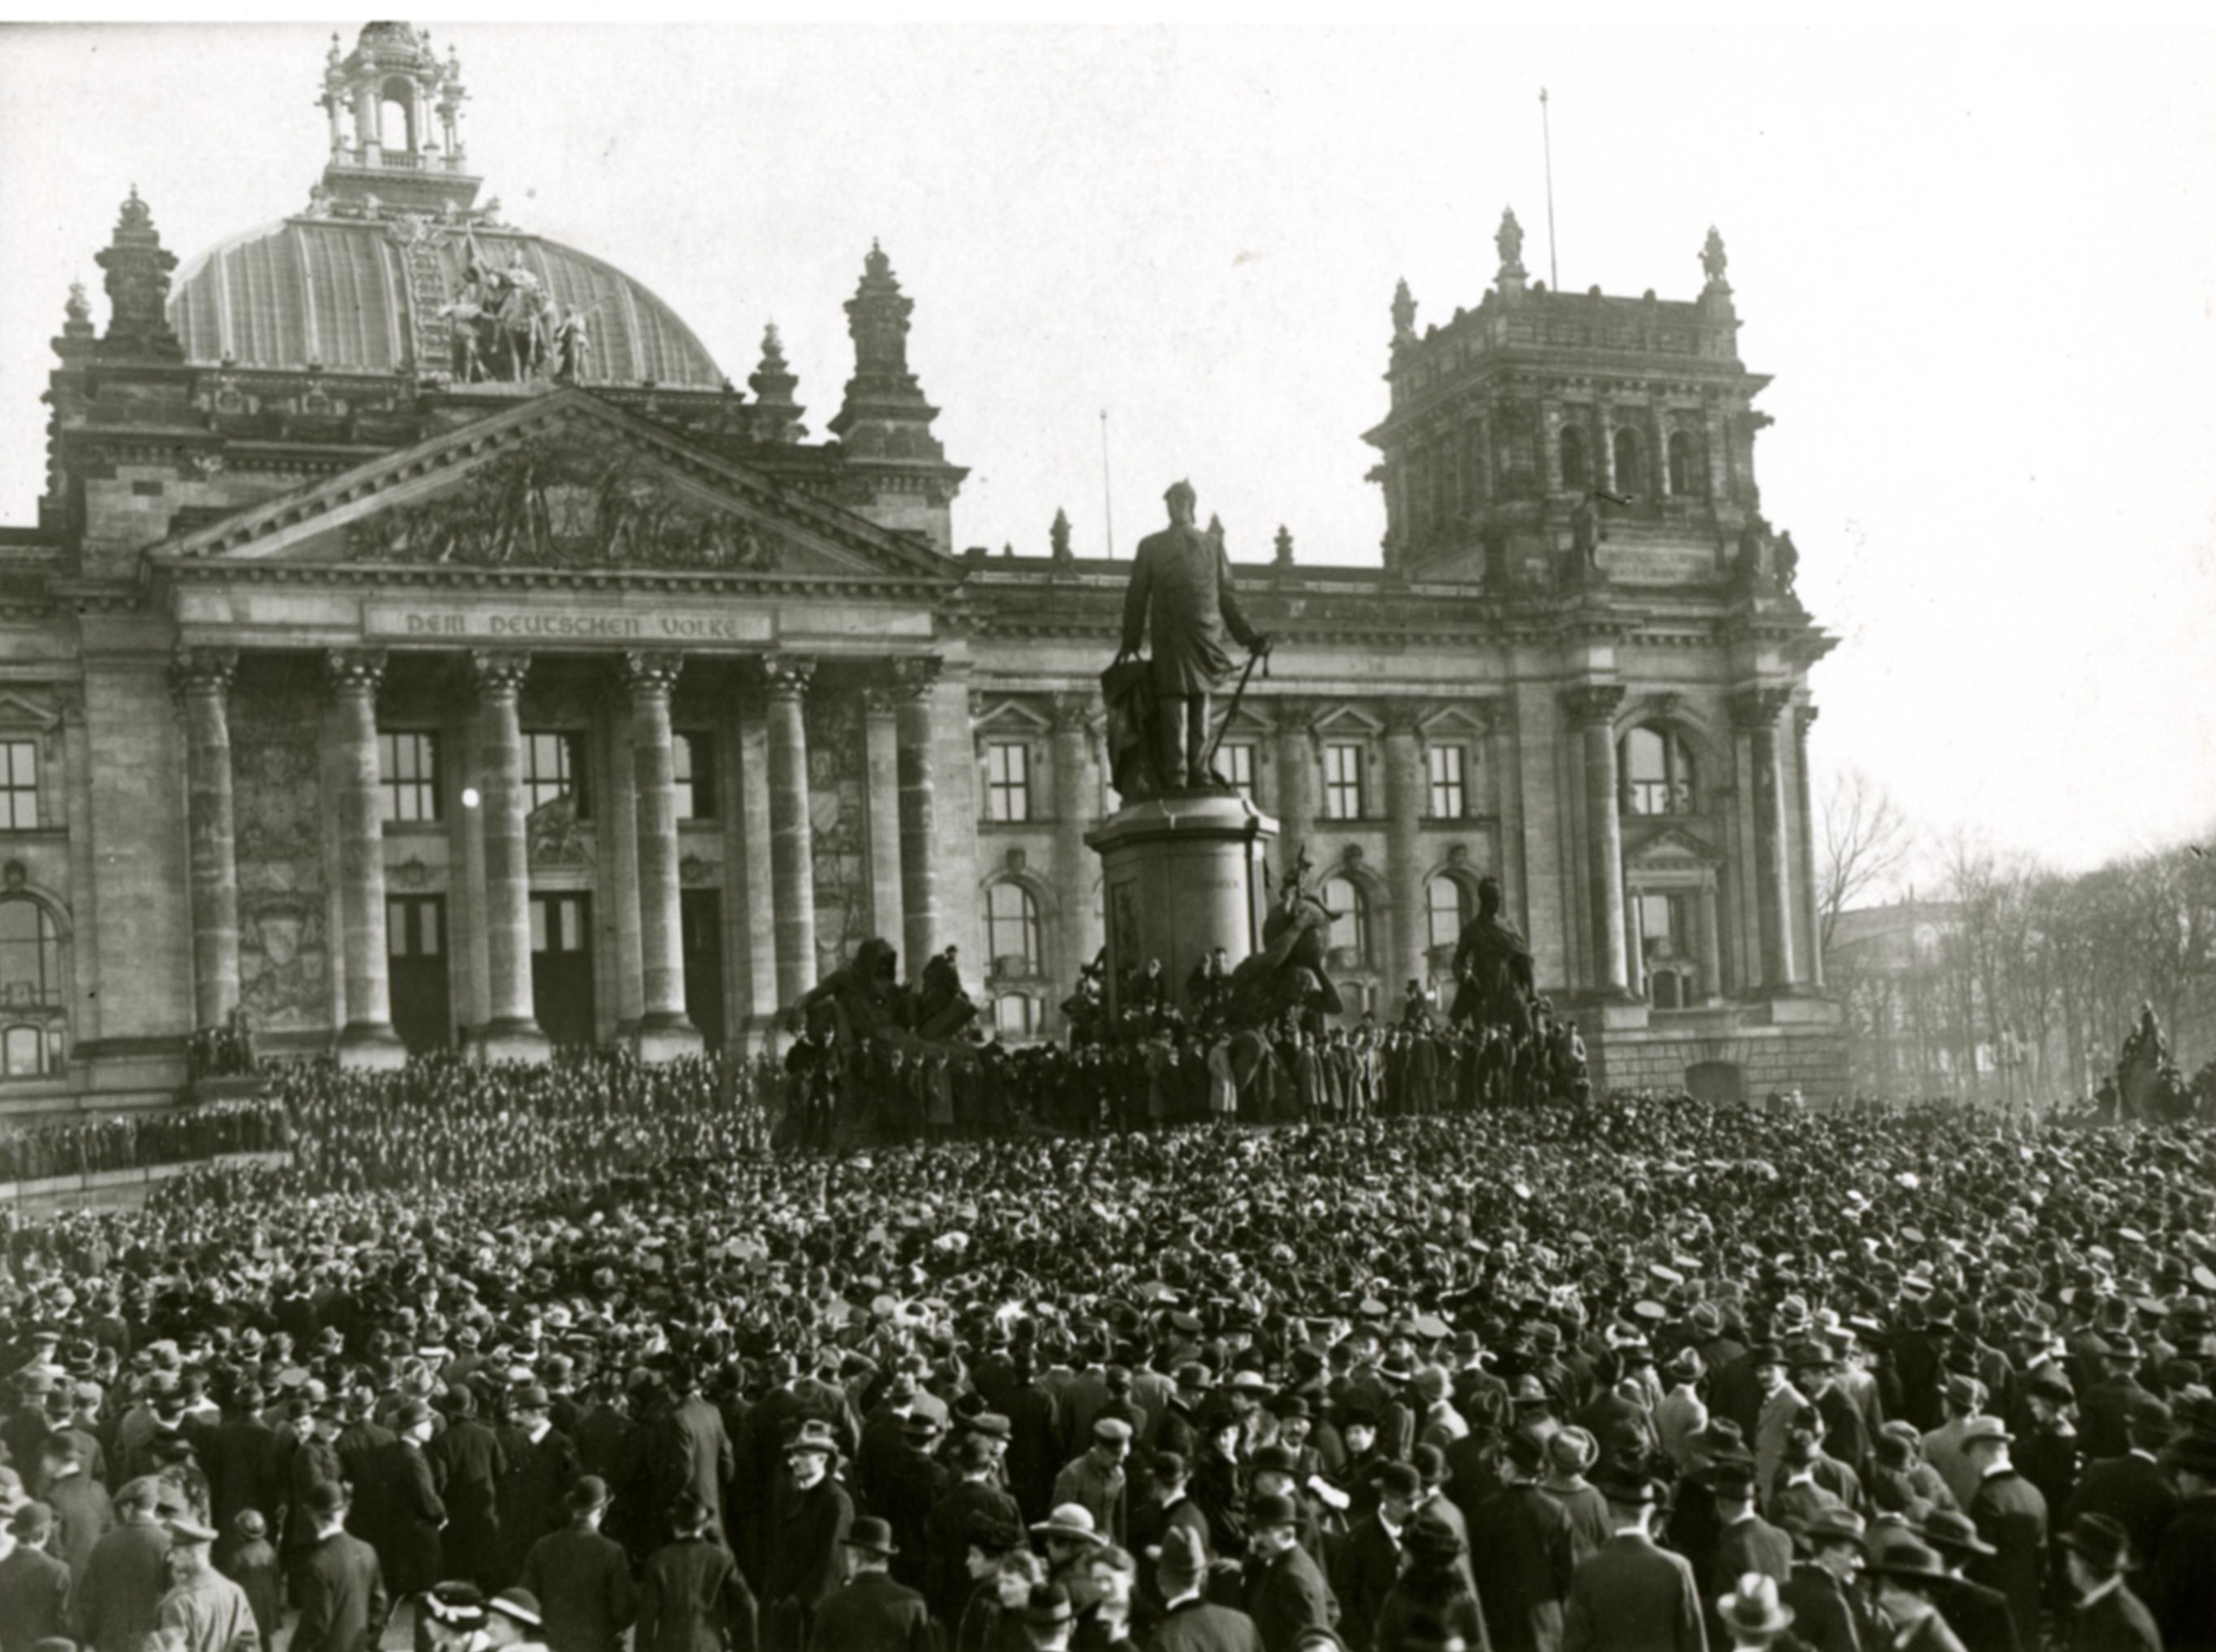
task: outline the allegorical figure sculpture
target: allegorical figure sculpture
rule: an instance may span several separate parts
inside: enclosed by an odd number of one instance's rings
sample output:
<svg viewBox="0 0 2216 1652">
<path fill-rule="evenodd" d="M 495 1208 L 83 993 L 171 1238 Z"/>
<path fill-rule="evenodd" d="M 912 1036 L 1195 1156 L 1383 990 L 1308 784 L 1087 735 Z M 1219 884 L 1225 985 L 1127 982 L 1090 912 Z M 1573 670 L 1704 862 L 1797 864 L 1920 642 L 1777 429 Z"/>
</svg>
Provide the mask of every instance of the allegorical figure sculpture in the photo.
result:
<svg viewBox="0 0 2216 1652">
<path fill-rule="evenodd" d="M 1111 703 L 1111 721 L 1138 749 L 1139 764 L 1117 763 L 1119 792 L 1124 779 L 1149 780 L 1157 792 L 1226 784 L 1210 771 L 1208 740 L 1210 696 L 1232 669 L 1224 644 L 1225 633 L 1258 655 L 1268 652 L 1269 640 L 1253 628 L 1240 606 L 1223 543 L 1194 527 L 1196 494 L 1189 482 L 1179 481 L 1165 494 L 1171 524 L 1141 542 L 1126 593 L 1121 650 L 1103 684 Z M 1128 668 L 1150 636 L 1152 652 L 1142 678 Z M 1119 717 L 1117 699 L 1128 702 Z"/>
<path fill-rule="evenodd" d="M 1464 927 L 1459 937 L 1453 967 L 1459 987 L 1450 1014 L 1452 1021 L 1505 1028 L 1519 1035 L 1530 1028 L 1530 1004 L 1535 992 L 1533 961 L 1530 948 L 1514 924 L 1501 916 L 1502 890 L 1497 880 L 1488 876 L 1479 881 L 1477 915 Z"/>
</svg>

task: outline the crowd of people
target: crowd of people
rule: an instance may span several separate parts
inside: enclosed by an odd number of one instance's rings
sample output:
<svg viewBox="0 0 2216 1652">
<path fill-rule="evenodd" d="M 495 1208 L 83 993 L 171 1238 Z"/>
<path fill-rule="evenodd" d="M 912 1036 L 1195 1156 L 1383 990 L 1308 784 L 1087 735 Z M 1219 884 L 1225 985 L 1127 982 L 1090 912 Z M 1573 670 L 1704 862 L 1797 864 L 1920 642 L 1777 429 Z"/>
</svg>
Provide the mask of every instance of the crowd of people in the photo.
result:
<svg viewBox="0 0 2216 1652">
<path fill-rule="evenodd" d="M 540 1644 L 563 1652 L 828 1652 L 854 1648 L 1563 1649 L 1789 1645 L 1852 1652 L 1887 1647 L 2216 1646 L 2216 1154 L 2196 1124 L 2069 1133 L 1987 1119 L 1712 1109 L 1682 1096 L 1349 1116 L 1334 1128 L 1190 1127 L 867 1145 L 833 1157 L 770 1151 L 760 1084 L 705 1064 L 651 1073 L 606 1057 L 525 1075 L 428 1064 L 395 1077 L 309 1070 L 285 1080 L 297 1179 L 204 1186 L 137 1210 L 65 1213 L 14 1228 L 1 1293 L 1 1650 L 102 1652 L 362 1652 L 405 1622 L 426 1648 Z"/>
<path fill-rule="evenodd" d="M 284 1104 L 274 1097 L 207 1102 L 187 1109 L 70 1118 L 0 1133 L 0 1182 L 16 1182 L 147 1168 L 235 1154 L 284 1152 L 293 1145 L 291 1121 Z"/>
</svg>

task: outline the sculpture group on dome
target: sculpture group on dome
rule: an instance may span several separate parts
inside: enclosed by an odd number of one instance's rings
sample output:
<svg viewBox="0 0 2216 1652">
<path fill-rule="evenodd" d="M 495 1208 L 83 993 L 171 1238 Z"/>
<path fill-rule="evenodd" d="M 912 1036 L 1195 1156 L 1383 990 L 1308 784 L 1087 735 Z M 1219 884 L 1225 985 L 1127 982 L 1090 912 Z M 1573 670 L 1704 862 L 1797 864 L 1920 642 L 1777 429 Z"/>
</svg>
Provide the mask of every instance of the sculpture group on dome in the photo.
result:
<svg viewBox="0 0 2216 1652">
<path fill-rule="evenodd" d="M 467 236 L 463 282 L 459 295 L 440 309 L 450 327 L 452 375 L 459 383 L 521 383 L 549 374 L 562 381 L 582 378 L 591 350 L 588 321 L 601 304 L 564 309 L 516 249 L 503 267 L 486 256 L 472 235 Z"/>
</svg>

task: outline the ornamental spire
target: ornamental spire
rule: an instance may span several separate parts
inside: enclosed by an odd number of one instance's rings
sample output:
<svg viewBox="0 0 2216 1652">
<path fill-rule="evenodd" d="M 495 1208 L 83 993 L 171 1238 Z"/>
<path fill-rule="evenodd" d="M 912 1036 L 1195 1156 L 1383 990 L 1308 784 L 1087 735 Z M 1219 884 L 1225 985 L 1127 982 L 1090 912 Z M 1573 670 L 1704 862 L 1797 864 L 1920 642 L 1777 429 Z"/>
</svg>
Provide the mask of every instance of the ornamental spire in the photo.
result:
<svg viewBox="0 0 2216 1652">
<path fill-rule="evenodd" d="M 781 348 L 781 338 L 773 321 L 765 329 L 760 365 L 748 381 L 755 396 L 755 439 L 766 443 L 790 444 L 801 440 L 806 433 L 800 417 L 805 410 L 792 399 L 798 378 L 790 370 Z"/>
<path fill-rule="evenodd" d="M 102 341 L 103 354 L 182 359 L 184 349 L 167 321 L 166 306 L 176 256 L 163 247 L 148 206 L 133 186 L 122 208 L 110 245 L 95 255 L 105 275 L 104 286 L 111 304 L 109 325 Z"/>
<path fill-rule="evenodd" d="M 842 408 L 827 427 L 853 458 L 942 460 L 944 450 L 928 432 L 938 410 L 928 403 L 908 364 L 906 344 L 914 301 L 904 295 L 880 244 L 873 241 L 856 294 L 845 306 L 855 352 L 855 372 L 846 384 Z"/>
</svg>

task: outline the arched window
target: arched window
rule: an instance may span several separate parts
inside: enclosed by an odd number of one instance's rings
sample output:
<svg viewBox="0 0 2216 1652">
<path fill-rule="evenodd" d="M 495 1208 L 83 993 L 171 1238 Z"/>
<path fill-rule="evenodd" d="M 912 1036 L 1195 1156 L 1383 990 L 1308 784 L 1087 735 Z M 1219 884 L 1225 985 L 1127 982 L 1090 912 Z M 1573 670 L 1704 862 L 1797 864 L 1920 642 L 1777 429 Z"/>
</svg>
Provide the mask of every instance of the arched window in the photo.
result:
<svg viewBox="0 0 2216 1652">
<path fill-rule="evenodd" d="M 1019 883 L 1004 881 L 993 885 L 988 894 L 988 949 L 996 973 L 1004 976 L 1034 976 L 1041 973 L 1041 927 L 1037 901 L 1028 889 Z"/>
<path fill-rule="evenodd" d="M 1668 474 L 1670 492 L 1674 496 L 1683 497 L 1693 495 L 1703 491 L 1700 484 L 1696 451 L 1692 435 L 1684 431 L 1676 431 L 1670 435 L 1668 442 Z"/>
<path fill-rule="evenodd" d="M 1574 424 L 1563 426 L 1560 438 L 1560 485 L 1567 491 L 1583 492 L 1590 487 L 1585 433 L 1581 427 Z"/>
<path fill-rule="evenodd" d="M 1329 947 L 1350 961 L 1350 967 L 1368 967 L 1371 963 L 1368 904 L 1359 886 L 1345 877 L 1331 877 L 1325 881 L 1319 894 L 1325 906 L 1339 915 L 1333 920 L 1329 935 Z"/>
<path fill-rule="evenodd" d="M 38 1077 L 58 1070 L 62 1061 L 64 1029 L 59 1013 L 64 1002 L 59 932 L 52 918 L 42 904 L 25 895 L 0 897 L 0 1078 Z"/>
<path fill-rule="evenodd" d="M 1037 999 L 1026 993 L 1012 992 L 999 995 L 993 1000 L 993 1020 L 995 1031 L 1003 1038 L 1025 1038 L 1036 1035 L 1038 1023 L 1038 1007 Z"/>
<path fill-rule="evenodd" d="M 397 78 L 386 82 L 382 89 L 379 111 L 379 144 L 387 153 L 412 152 L 417 146 L 414 126 L 413 89 L 406 80 Z"/>
<path fill-rule="evenodd" d="M 1468 891 L 1460 880 L 1443 874 L 1431 880 L 1427 887 L 1427 905 L 1429 945 L 1433 948 L 1455 946 L 1470 917 Z"/>
<path fill-rule="evenodd" d="M 1692 754 L 1680 737 L 1671 730 L 1642 727 L 1626 734 L 1620 755 L 1623 806 L 1627 813 L 1641 815 L 1689 814 L 1696 808 L 1696 771 Z"/>
<path fill-rule="evenodd" d="M 1636 430 L 1628 426 L 1617 428 L 1614 437 L 1615 478 L 1616 491 L 1636 497 L 1646 493 L 1641 445 Z"/>
</svg>

